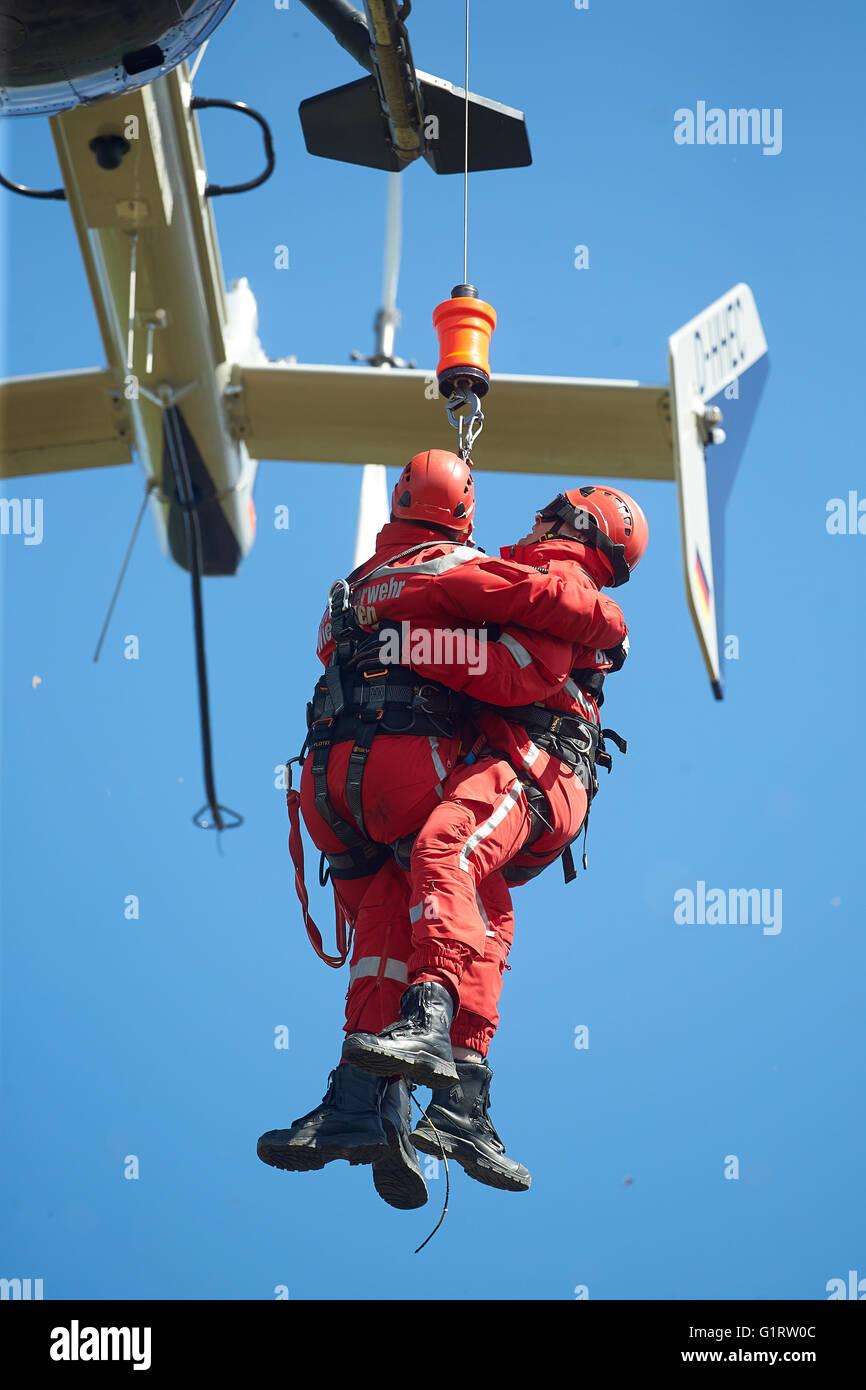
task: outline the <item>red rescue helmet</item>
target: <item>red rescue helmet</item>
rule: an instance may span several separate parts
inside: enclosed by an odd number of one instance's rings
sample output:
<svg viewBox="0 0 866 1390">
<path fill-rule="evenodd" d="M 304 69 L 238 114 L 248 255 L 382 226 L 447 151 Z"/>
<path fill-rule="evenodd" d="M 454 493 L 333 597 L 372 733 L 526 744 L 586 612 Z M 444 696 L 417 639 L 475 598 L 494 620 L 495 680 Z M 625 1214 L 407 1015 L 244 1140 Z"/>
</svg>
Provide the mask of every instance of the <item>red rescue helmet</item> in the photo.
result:
<svg viewBox="0 0 866 1390">
<path fill-rule="evenodd" d="M 589 485 L 563 492 L 538 514 L 540 520 L 553 522 L 554 526 L 548 534 L 554 536 L 564 522 L 581 533 L 579 541 L 598 553 L 606 562 L 611 574 L 608 584 L 613 588 L 625 583 L 645 552 L 649 536 L 646 518 L 639 504 L 625 492 L 602 485 Z"/>
<path fill-rule="evenodd" d="M 468 535 L 471 531 L 475 505 L 474 484 L 471 469 L 460 457 L 444 450 L 434 449 L 415 455 L 403 470 L 392 493 L 391 516 L 393 520 L 418 522 Z"/>
</svg>

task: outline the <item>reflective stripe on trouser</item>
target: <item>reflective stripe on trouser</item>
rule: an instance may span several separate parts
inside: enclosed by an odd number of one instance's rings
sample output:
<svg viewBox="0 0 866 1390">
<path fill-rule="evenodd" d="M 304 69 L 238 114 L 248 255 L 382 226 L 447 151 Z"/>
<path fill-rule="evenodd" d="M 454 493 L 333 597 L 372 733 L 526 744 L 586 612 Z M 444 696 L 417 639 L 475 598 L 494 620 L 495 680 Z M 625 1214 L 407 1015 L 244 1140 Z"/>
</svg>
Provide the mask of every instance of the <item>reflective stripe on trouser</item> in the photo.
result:
<svg viewBox="0 0 866 1390">
<path fill-rule="evenodd" d="M 532 821 L 523 788 L 511 766 L 502 759 L 489 758 L 472 765 L 458 767 L 445 782 L 443 800 L 428 817 L 417 836 L 410 861 L 413 954 L 409 961 L 409 981 L 424 978 L 424 971 L 436 957 L 437 945 L 451 952 L 460 947 L 478 958 L 484 958 L 487 926 L 479 909 L 476 895 L 485 880 L 511 858 L 528 838 Z"/>
<path fill-rule="evenodd" d="M 359 903 L 354 919 L 354 937 L 346 1004 L 345 1033 L 360 1031 L 377 1033 L 399 1017 L 400 1000 L 408 985 L 408 961 L 411 950 L 411 937 L 408 916 L 409 889 L 407 875 L 390 859 L 373 877 Z"/>
<path fill-rule="evenodd" d="M 346 1032 L 378 1032 L 399 1018 L 400 1001 L 407 985 L 409 959 L 412 952 L 412 930 L 409 920 L 409 878 L 391 861 L 376 874 L 357 910 L 349 988 L 346 998 Z M 495 872 L 480 885 L 478 910 L 486 924 L 483 957 L 472 957 L 460 981 L 461 1006 L 451 1025 L 452 1044 L 473 1048 L 485 1055 L 499 1023 L 498 1005 L 507 957 L 513 937 L 514 924 L 509 891 L 501 875 Z"/>
<path fill-rule="evenodd" d="M 357 979 L 369 977 L 393 979 L 404 984 L 408 983 L 407 961 L 385 958 L 378 956 L 368 956 L 360 958 L 350 969 L 350 985 Z"/>
<path fill-rule="evenodd" d="M 474 1048 L 485 1055 L 498 1023 L 498 1003 L 514 928 L 509 892 L 501 873 L 494 869 L 475 886 L 474 872 L 489 865 L 494 851 L 507 857 L 510 838 L 518 839 L 519 800 L 464 859 L 474 870 L 458 868 L 460 854 L 479 827 L 491 818 L 514 784 L 511 766 L 495 759 L 459 769 L 446 781 L 446 800 L 434 810 L 419 836 L 424 862 L 431 862 L 442 877 L 426 897 L 419 891 L 417 844 L 412 860 L 412 884 L 393 861 L 382 867 L 356 913 L 353 966 L 369 958 L 379 961 L 375 975 L 361 975 L 352 981 L 347 999 L 347 1031 L 378 1032 L 399 1017 L 399 1004 L 406 985 L 388 972 L 387 962 L 406 962 L 409 980 L 419 944 L 436 951 L 435 930 L 449 907 L 455 907 L 454 883 L 464 891 L 456 904 L 472 922 L 477 951 L 470 955 L 459 982 L 460 1006 L 451 1028 L 452 1044 Z M 533 842 L 531 849 L 554 854 L 577 833 L 586 812 L 586 792 L 567 766 L 552 758 L 542 780 L 554 829 Z M 520 847 L 512 859 L 519 863 L 530 850 Z"/>
</svg>

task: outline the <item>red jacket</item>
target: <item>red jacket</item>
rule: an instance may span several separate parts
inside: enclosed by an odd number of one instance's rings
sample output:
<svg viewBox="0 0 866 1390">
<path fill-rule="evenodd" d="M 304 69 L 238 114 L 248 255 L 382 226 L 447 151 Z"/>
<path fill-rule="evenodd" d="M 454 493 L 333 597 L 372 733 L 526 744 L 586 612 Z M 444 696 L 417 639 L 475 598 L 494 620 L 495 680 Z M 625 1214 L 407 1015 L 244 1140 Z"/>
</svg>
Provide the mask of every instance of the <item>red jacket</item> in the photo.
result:
<svg viewBox="0 0 866 1390">
<path fill-rule="evenodd" d="M 596 702 L 570 676 L 574 669 L 610 670 L 612 662 L 604 653 L 623 641 L 628 632 L 620 609 L 582 569 L 568 541 L 556 540 L 503 548 L 499 560 L 437 538 L 407 557 L 403 552 L 431 538 L 428 528 L 391 522 L 378 534 L 376 554 L 362 566 L 351 592 L 361 624 L 369 630 L 384 622 L 401 625 L 388 659 L 491 705 L 516 706 L 538 702 L 600 723 Z M 492 745 L 505 754 L 514 766 L 546 785 L 562 766 L 534 744 L 524 728 L 486 710 L 477 721 Z M 333 652 L 328 613 L 320 626 L 318 652 L 325 665 Z M 557 629 L 579 635 L 580 641 L 555 634 Z M 444 627 L 443 618 L 460 625 Z"/>
<path fill-rule="evenodd" d="M 386 621 L 418 620 L 423 624 L 473 626 L 515 624 L 552 637 L 558 637 L 589 650 L 612 648 L 624 640 L 628 630 L 618 604 L 600 591 L 579 566 L 552 562 L 548 574 L 514 559 L 487 556 L 470 546 L 453 544 L 422 526 L 392 521 L 378 533 L 375 553 L 352 582 L 352 598 L 360 625 L 370 631 Z M 317 651 L 326 666 L 334 649 L 327 611 L 320 626 Z M 524 703 L 524 694 L 514 702 Z"/>
<path fill-rule="evenodd" d="M 603 648 L 570 642 L 512 624 L 505 627 L 486 648 L 486 673 L 473 675 L 468 667 L 460 672 L 459 683 L 442 673 L 438 679 L 490 704 L 502 706 L 541 703 L 548 708 L 576 714 L 596 725 L 601 725 L 596 701 L 572 676 L 571 672 L 588 670 L 607 673 L 614 665 Z M 492 711 L 482 711 L 477 722 L 492 747 L 500 750 L 517 770 L 524 771 L 548 791 L 551 779 L 560 776 L 563 765 L 535 745 L 525 728 Z M 580 566 L 574 547 L 568 540 L 552 540 L 503 548 L 502 555 L 560 577 L 566 582 L 584 583 L 598 594 L 596 583 Z M 422 674 L 434 674 L 430 671 L 413 664 Z"/>
<path fill-rule="evenodd" d="M 537 698 L 550 708 L 572 711 L 599 723 L 598 707 L 590 692 L 581 689 L 578 683 L 571 679 L 571 673 L 577 671 L 591 671 L 605 674 L 613 669 L 614 663 L 606 653 L 623 642 L 623 638 L 616 642 L 591 645 L 570 642 L 567 654 L 560 653 L 558 660 L 567 662 L 568 668 L 566 679 Z M 596 583 L 579 564 L 573 545 L 567 540 L 552 539 L 524 546 L 503 547 L 501 555 L 536 567 L 545 573 L 573 580 L 578 574 L 594 589 L 598 589 Z M 502 636 L 520 641 L 526 649 L 533 665 L 544 671 L 549 669 L 554 657 L 552 646 L 539 643 L 539 634 L 508 628 Z"/>
</svg>

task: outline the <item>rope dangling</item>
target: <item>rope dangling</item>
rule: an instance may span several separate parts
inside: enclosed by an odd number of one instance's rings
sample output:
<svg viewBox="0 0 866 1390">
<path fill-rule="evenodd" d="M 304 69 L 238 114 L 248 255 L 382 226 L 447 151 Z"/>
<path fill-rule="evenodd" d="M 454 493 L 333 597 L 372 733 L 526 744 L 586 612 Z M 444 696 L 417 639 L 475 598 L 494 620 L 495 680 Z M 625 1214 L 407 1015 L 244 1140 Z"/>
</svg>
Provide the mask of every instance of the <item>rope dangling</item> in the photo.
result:
<svg viewBox="0 0 866 1390">
<path fill-rule="evenodd" d="M 309 900 L 305 882 L 304 852 L 300 824 L 300 794 L 292 785 L 291 763 L 297 760 L 293 759 L 286 763 L 287 783 L 286 798 L 290 829 L 288 844 L 294 871 L 294 881 L 306 931 L 311 944 L 319 957 L 329 966 L 336 969 L 345 964 L 351 949 L 353 929 L 346 916 L 335 892 L 335 930 L 338 955 L 332 956 L 325 952 L 321 933 L 309 912 Z"/>
</svg>

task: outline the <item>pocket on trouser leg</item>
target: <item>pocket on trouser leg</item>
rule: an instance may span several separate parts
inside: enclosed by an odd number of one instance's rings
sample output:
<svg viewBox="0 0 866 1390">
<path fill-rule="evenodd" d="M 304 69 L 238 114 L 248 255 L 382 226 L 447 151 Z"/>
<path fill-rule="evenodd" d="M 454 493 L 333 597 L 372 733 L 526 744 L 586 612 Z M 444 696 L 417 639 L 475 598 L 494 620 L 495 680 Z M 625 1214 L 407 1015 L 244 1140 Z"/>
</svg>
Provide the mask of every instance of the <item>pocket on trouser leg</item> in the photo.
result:
<svg viewBox="0 0 866 1390">
<path fill-rule="evenodd" d="M 475 1037 L 483 1034 L 489 1043 L 497 1029 L 500 1019 L 498 1008 L 502 990 L 507 953 L 507 944 L 500 939 L 487 938 L 485 957 L 472 961 L 465 971 L 460 984 L 461 1008 L 452 1028 L 452 1042 L 464 1046 L 476 1046 L 473 1042 L 463 1041 L 463 1035 Z M 455 1027 L 461 1036 L 455 1036 Z"/>
</svg>

